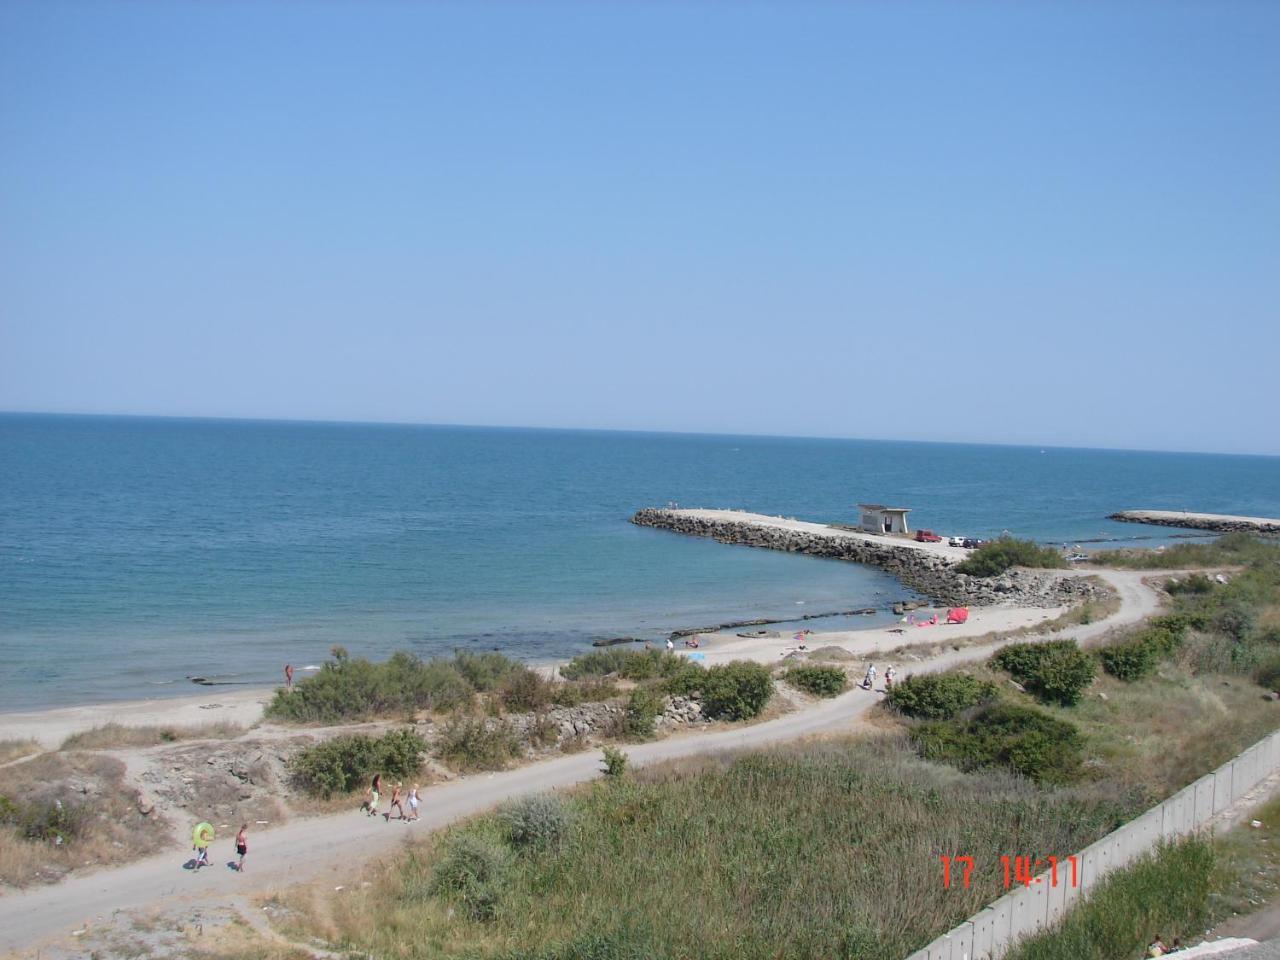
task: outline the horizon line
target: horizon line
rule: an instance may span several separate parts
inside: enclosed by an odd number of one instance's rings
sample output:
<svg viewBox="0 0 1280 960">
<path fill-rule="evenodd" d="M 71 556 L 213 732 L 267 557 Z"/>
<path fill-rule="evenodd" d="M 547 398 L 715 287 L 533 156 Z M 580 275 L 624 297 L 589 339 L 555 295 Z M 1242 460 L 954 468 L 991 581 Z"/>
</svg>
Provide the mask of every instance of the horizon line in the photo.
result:
<svg viewBox="0 0 1280 960">
<path fill-rule="evenodd" d="M 1050 443 L 1037 443 L 842 436 L 805 434 L 780 434 L 603 427 L 544 426 L 513 424 L 447 423 L 430 421 L 268 417 L 135 413 L 29 410 L 0 409 L 0 417 L 21 416 L 41 417 L 189 421 L 216 423 L 283 424 L 324 426 L 414 427 L 448 429 L 515 430 L 558 432 L 609 433 L 695 437 L 734 437 L 746 439 L 925 444 L 1026 449 L 1086 451 L 1117 453 L 1158 453 L 1203 456 L 1249 457 L 1276 459 L 1280 454 L 1265 453 L 1094 446 L 1078 446 Z"/>
</svg>

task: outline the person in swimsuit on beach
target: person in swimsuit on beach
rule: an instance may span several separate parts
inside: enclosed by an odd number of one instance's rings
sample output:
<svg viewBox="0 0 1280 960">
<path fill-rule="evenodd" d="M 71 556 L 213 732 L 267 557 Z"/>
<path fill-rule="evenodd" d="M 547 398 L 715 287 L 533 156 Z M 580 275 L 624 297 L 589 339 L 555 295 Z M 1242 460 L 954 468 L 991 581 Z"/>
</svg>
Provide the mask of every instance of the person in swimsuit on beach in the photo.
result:
<svg viewBox="0 0 1280 960">
<path fill-rule="evenodd" d="M 408 822 L 413 822 L 418 820 L 419 793 L 419 787 L 416 782 L 408 792 L 408 799 L 411 815 Z"/>
<path fill-rule="evenodd" d="M 404 811 L 401 799 L 401 783 L 396 783 L 393 788 L 393 792 L 391 798 L 387 811 L 384 815 L 384 819 L 389 822 L 392 810 L 399 809 L 399 819 L 404 820 L 405 818 Z"/>
<path fill-rule="evenodd" d="M 236 868 L 237 871 L 242 873 L 244 869 L 244 860 L 247 853 L 247 823 L 243 823 L 238 832 L 235 839 L 235 848 L 239 858 Z"/>
<path fill-rule="evenodd" d="M 292 690 L 292 683 L 294 671 L 292 665 L 287 663 L 284 668 L 284 673 L 286 681 L 286 689 L 290 691 Z"/>
</svg>

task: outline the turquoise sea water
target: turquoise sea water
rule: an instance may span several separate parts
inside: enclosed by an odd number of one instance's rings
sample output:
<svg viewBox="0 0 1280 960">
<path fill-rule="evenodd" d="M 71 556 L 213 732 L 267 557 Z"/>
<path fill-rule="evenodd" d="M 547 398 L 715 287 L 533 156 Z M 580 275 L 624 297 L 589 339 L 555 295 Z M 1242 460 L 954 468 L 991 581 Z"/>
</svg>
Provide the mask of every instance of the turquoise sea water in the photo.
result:
<svg viewBox="0 0 1280 960">
<path fill-rule="evenodd" d="M 819 520 L 851 520 L 858 500 L 911 506 L 913 525 L 979 537 L 1003 531 L 1059 542 L 1101 537 L 1169 536 L 1169 531 L 1107 522 L 1108 511 L 1140 507 L 1280 516 L 1280 458 L 854 441 L 538 430 L 0 415 L 0 710 L 194 692 L 187 675 L 217 676 L 240 682 L 275 682 L 284 663 L 318 664 L 334 642 L 374 658 L 403 647 L 427 655 L 493 647 L 531 660 L 569 656 L 603 635 L 659 636 L 676 627 L 880 604 L 908 594 L 890 576 L 855 565 L 726 545 L 633 527 L 626 519 L 647 504 L 732 507 Z"/>
</svg>

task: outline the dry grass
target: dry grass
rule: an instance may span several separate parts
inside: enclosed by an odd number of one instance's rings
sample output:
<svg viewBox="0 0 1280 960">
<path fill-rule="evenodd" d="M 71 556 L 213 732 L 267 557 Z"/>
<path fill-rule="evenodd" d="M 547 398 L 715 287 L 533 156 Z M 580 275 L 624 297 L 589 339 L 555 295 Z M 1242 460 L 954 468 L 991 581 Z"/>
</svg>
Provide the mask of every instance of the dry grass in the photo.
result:
<svg viewBox="0 0 1280 960">
<path fill-rule="evenodd" d="M 45 753 L 27 762 L 0 769 L 0 794 L 21 811 L 46 812 L 60 800 L 71 826 L 61 845 L 51 840 L 33 839 L 10 817 L 0 824 L 0 883 L 18 886 L 57 880 L 71 870 L 89 864 L 117 864 L 155 852 L 169 841 L 168 823 L 156 815 L 144 816 L 138 812 L 135 793 L 124 782 L 125 766 L 119 760 L 91 753 Z"/>
<path fill-rule="evenodd" d="M 5 739 L 0 741 L 0 765 L 4 764 L 42 752 L 40 744 L 35 739 Z"/>
<path fill-rule="evenodd" d="M 188 740 L 229 740 L 242 736 L 246 731 L 245 727 L 227 722 L 217 722 L 195 726 L 140 726 L 132 727 L 110 723 L 71 735 L 63 741 L 60 750 L 101 750 L 148 747 Z"/>
<path fill-rule="evenodd" d="M 434 837 L 366 874 L 370 887 L 350 883 L 338 894 L 312 887 L 289 900 L 298 932 L 319 932 L 332 942 L 380 957 L 498 957 L 519 950 L 552 957 L 552 947 L 597 936 L 616 951 L 600 948 L 593 956 L 805 957 L 906 955 L 936 931 L 959 921 L 1000 893 L 999 855 L 1012 850 L 1038 856 L 1074 851 L 1111 829 L 1128 808 L 1104 788 L 1046 790 L 1002 774 L 968 775 L 915 759 L 900 736 L 806 743 L 775 750 L 708 756 L 642 769 L 630 780 L 594 783 L 567 795 L 574 827 L 560 848 L 516 856 L 499 884 L 497 919 L 487 923 L 464 919 L 458 906 L 431 894 L 431 877 L 443 838 Z M 942 850 L 972 853 L 983 866 L 972 887 L 941 896 L 937 853 Z M 499 834 L 493 818 L 482 818 L 462 829 L 492 837 Z"/>
</svg>

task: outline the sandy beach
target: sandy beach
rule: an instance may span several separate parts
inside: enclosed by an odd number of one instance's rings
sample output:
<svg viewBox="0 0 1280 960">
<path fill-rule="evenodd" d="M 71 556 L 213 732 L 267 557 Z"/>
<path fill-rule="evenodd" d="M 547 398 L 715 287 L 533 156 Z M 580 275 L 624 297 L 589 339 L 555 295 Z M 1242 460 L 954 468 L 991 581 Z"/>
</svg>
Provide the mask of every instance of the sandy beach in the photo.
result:
<svg viewBox="0 0 1280 960">
<path fill-rule="evenodd" d="M 968 620 L 962 624 L 945 624 L 947 608 L 924 608 L 914 611 L 917 626 L 905 621 L 886 626 L 856 630 L 826 631 L 815 630 L 805 638 L 804 644 L 808 651 L 834 646 L 858 657 L 876 657 L 900 647 L 919 644 L 942 645 L 950 642 L 1028 627 L 1054 619 L 1066 611 L 1065 607 L 1054 608 L 989 607 L 971 608 Z M 697 634 L 699 646 L 696 651 L 683 646 L 681 641 L 677 641 L 677 653 L 702 653 L 705 664 L 712 665 L 737 660 L 750 660 L 768 665 L 777 663 L 789 654 L 800 653 L 795 631 L 769 631 L 765 637 L 726 636 L 722 634 Z M 939 624 L 931 626 L 917 625 L 935 614 Z"/>
<path fill-rule="evenodd" d="M 184 697 L 120 702 L 57 708 L 48 710 L 0 714 L 0 739 L 35 739 L 43 748 L 57 748 L 69 735 L 111 723 L 132 727 L 153 726 L 197 727 L 218 722 L 249 726 L 261 720 L 264 705 L 271 699 L 275 689 L 268 687 L 238 688 L 234 691 L 210 689 L 205 692 Z"/>
</svg>

